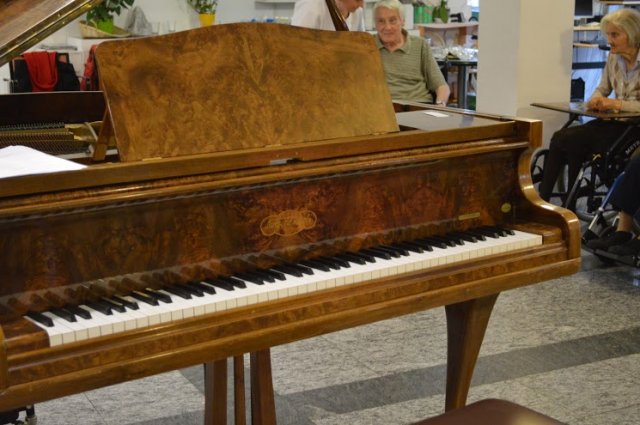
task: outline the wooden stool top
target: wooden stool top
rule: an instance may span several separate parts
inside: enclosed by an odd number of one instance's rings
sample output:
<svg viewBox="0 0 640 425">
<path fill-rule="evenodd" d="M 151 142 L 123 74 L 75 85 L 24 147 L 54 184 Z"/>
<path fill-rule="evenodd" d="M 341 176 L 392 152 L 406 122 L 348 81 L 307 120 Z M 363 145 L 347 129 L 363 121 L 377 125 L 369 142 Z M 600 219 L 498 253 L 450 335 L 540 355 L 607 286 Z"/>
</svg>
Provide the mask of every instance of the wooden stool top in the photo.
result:
<svg viewBox="0 0 640 425">
<path fill-rule="evenodd" d="M 551 418 L 511 402 L 503 400 L 487 399 L 469 405 L 463 408 L 450 411 L 441 415 L 418 422 L 413 425 L 466 425 L 470 424 L 479 425 L 563 425 L 564 423 Z"/>
</svg>

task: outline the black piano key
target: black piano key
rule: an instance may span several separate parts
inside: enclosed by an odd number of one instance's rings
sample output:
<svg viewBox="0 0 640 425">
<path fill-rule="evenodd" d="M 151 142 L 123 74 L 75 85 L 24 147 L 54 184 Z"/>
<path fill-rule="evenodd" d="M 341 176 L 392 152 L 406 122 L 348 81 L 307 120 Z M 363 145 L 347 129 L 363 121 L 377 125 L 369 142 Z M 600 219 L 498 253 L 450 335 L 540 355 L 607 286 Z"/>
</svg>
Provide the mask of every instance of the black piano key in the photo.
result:
<svg viewBox="0 0 640 425">
<path fill-rule="evenodd" d="M 455 241 L 453 241 L 453 240 L 440 235 L 432 235 L 434 236 L 430 236 L 430 239 L 436 240 L 441 242 L 445 244 L 450 247 L 455 247 L 456 245 Z"/>
<path fill-rule="evenodd" d="M 508 234 L 506 235 L 511 235 L 511 236 L 515 235 L 515 231 L 511 230 L 513 229 L 503 228 L 499 228 L 502 230 Z"/>
<path fill-rule="evenodd" d="M 221 280 L 230 284 L 237 288 L 242 289 L 246 288 L 246 284 L 244 281 L 228 276 L 219 276 L 217 279 Z"/>
<path fill-rule="evenodd" d="M 366 262 L 373 263 L 377 262 L 376 261 L 376 257 L 372 255 L 359 251 L 352 253 L 352 254 L 363 258 Z"/>
<path fill-rule="evenodd" d="M 247 272 L 242 272 L 234 275 L 234 277 L 259 285 L 263 285 L 265 283 L 265 279 L 260 276 L 253 273 Z"/>
<path fill-rule="evenodd" d="M 37 322 L 47 327 L 53 327 L 54 325 L 53 320 L 39 312 L 29 312 L 25 315 Z"/>
<path fill-rule="evenodd" d="M 420 247 L 426 251 L 433 251 L 433 246 L 429 243 L 427 241 L 423 241 L 423 240 L 418 239 L 410 242 L 408 242 L 416 245 Z"/>
<path fill-rule="evenodd" d="M 505 237 L 511 235 L 515 235 L 515 232 L 514 232 L 510 229 L 503 228 L 498 226 L 483 226 L 483 228 L 487 228 L 496 232 L 500 236 Z"/>
<path fill-rule="evenodd" d="M 366 260 L 362 257 L 349 252 L 345 252 L 345 253 L 338 254 L 333 257 L 339 259 L 349 262 L 351 262 L 362 265 L 366 264 Z"/>
<path fill-rule="evenodd" d="M 276 279 L 281 281 L 286 280 L 286 274 L 272 268 L 270 269 L 262 270 L 266 273 L 267 273 Z"/>
<path fill-rule="evenodd" d="M 170 296 L 166 294 L 156 290 L 152 288 L 144 288 L 143 291 L 152 297 L 167 304 L 172 303 L 172 300 Z"/>
<path fill-rule="evenodd" d="M 137 310 L 139 309 L 139 305 L 135 302 L 118 295 L 114 295 L 112 298 L 123 305 L 127 308 L 133 310 Z"/>
<path fill-rule="evenodd" d="M 197 288 L 210 295 L 212 295 L 216 293 L 215 289 L 214 287 L 204 283 L 200 282 L 197 282 L 193 281 L 195 282 L 190 282 L 186 285 L 191 286 Z"/>
<path fill-rule="evenodd" d="M 50 314 L 51 313 L 69 322 L 77 322 L 77 320 L 74 314 L 67 310 L 63 308 L 55 308 L 50 310 Z"/>
<path fill-rule="evenodd" d="M 389 247 L 382 245 L 378 246 L 375 247 L 375 248 L 384 252 L 388 253 L 391 257 L 395 258 L 399 258 L 401 255 L 397 250 L 389 248 Z"/>
<path fill-rule="evenodd" d="M 477 229 L 478 231 L 483 233 L 488 236 L 495 238 L 497 238 L 501 237 L 502 232 L 495 228 L 487 227 L 489 226 L 485 226 Z"/>
<path fill-rule="evenodd" d="M 123 313 L 126 311 L 126 307 L 121 303 L 111 299 L 103 297 L 101 300 L 107 303 L 114 310 L 118 312 Z"/>
<path fill-rule="evenodd" d="M 67 305 L 65 309 L 71 312 L 75 315 L 82 318 L 83 319 L 87 320 L 91 319 L 91 315 L 89 311 L 79 306 Z"/>
<path fill-rule="evenodd" d="M 329 257 L 317 257 L 313 260 L 322 263 L 335 270 L 339 270 L 342 267 L 350 267 L 349 263 L 345 261 L 336 259 Z"/>
<path fill-rule="evenodd" d="M 381 247 L 392 249 L 400 255 L 403 256 L 408 256 L 409 254 L 408 250 L 394 243 L 395 244 L 385 245 L 381 245 Z"/>
<path fill-rule="evenodd" d="M 476 240 L 482 241 L 486 241 L 486 236 L 482 233 L 475 230 L 477 229 L 468 229 L 464 232 L 470 235 L 472 235 L 478 239 Z"/>
<path fill-rule="evenodd" d="M 443 237 L 448 240 L 452 241 L 455 245 L 461 246 L 465 244 L 465 241 L 461 236 L 454 233 L 448 233 L 443 236 Z"/>
<path fill-rule="evenodd" d="M 424 252 L 423 248 L 410 242 L 400 242 L 396 244 L 395 244 L 409 251 L 416 253 L 420 253 Z"/>
<path fill-rule="evenodd" d="M 319 261 L 313 260 L 305 260 L 300 262 L 300 264 L 313 269 L 321 271 L 328 272 L 332 269 L 327 265 Z"/>
<path fill-rule="evenodd" d="M 179 287 L 187 291 L 193 296 L 199 297 L 203 297 L 204 296 L 204 292 L 202 289 L 192 285 L 190 283 L 182 285 Z"/>
<path fill-rule="evenodd" d="M 383 250 L 376 249 L 375 247 L 371 247 L 373 248 L 368 248 L 360 250 L 359 253 L 364 253 L 384 260 L 388 260 L 391 259 L 391 254 Z"/>
<path fill-rule="evenodd" d="M 490 237 L 496 239 L 498 238 L 498 236 L 495 232 L 480 228 L 476 228 L 474 229 L 470 229 L 469 232 L 470 232 L 477 235 L 481 235 L 486 237 Z"/>
<path fill-rule="evenodd" d="M 297 277 L 302 277 L 304 273 L 300 270 L 296 268 L 290 267 L 286 265 L 279 265 L 271 268 L 271 270 L 279 271 L 280 272 L 289 275 Z"/>
<path fill-rule="evenodd" d="M 264 282 L 273 283 L 275 282 L 276 278 L 267 272 L 268 271 L 256 269 L 249 272 L 261 278 Z"/>
<path fill-rule="evenodd" d="M 298 264 L 286 264 L 287 266 L 295 268 L 301 271 L 303 274 L 312 275 L 314 274 L 314 272 L 312 268 L 305 266 L 301 264 L 297 263 Z"/>
<path fill-rule="evenodd" d="M 223 289 L 227 291 L 234 291 L 235 289 L 234 285 L 228 282 L 218 279 L 206 279 L 203 281 L 217 288 Z"/>
<path fill-rule="evenodd" d="M 449 246 L 447 244 L 437 239 L 430 237 L 426 237 L 428 238 L 423 238 L 419 239 L 419 241 L 423 241 L 433 246 L 441 249 L 445 249 Z"/>
<path fill-rule="evenodd" d="M 467 242 L 475 243 L 478 242 L 478 238 L 472 234 L 465 232 L 461 232 L 455 231 L 457 232 L 452 232 L 447 235 L 452 235 L 458 237 L 463 240 Z"/>
<path fill-rule="evenodd" d="M 502 229 L 498 227 L 494 226 L 481 226 L 481 227 L 477 229 L 480 231 L 487 232 L 494 235 L 496 237 L 503 237 L 507 236 L 507 233 Z"/>
<path fill-rule="evenodd" d="M 113 313 L 111 307 L 107 304 L 103 302 L 97 301 L 90 301 L 92 302 L 87 302 L 86 305 L 95 310 L 98 311 L 103 314 L 108 315 L 112 315 Z"/>
<path fill-rule="evenodd" d="M 185 289 L 182 288 L 178 286 L 166 286 L 168 287 L 163 287 L 163 290 L 179 297 L 185 299 L 192 299 L 191 293 Z"/>
<path fill-rule="evenodd" d="M 155 298 L 151 296 L 146 293 L 138 291 L 133 291 L 131 294 L 132 297 L 140 301 L 152 306 L 158 306 L 159 304 L 158 300 Z"/>
</svg>

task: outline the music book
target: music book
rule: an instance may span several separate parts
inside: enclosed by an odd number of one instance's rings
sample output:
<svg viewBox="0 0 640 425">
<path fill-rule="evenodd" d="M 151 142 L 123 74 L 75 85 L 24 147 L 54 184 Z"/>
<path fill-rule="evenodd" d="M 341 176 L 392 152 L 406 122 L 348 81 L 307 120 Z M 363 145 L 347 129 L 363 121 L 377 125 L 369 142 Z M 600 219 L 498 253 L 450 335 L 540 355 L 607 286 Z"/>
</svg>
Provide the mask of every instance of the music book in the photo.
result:
<svg viewBox="0 0 640 425">
<path fill-rule="evenodd" d="M 34 149 L 24 146 L 10 146 L 0 149 L 0 178 L 4 178 L 24 175 L 45 173 L 74 170 L 85 168 L 86 166 L 68 160 L 44 153 Z"/>
</svg>

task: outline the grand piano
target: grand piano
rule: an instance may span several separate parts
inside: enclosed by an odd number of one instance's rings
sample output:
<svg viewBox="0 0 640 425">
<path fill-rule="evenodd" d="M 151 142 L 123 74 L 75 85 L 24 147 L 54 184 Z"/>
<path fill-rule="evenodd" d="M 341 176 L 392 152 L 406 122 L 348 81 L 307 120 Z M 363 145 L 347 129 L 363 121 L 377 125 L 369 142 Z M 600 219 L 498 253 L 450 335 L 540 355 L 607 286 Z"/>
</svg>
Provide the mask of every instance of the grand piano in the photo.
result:
<svg viewBox="0 0 640 425">
<path fill-rule="evenodd" d="M 0 127 L 32 121 L 102 121 L 98 146 L 115 146 L 115 154 L 75 159 L 88 165 L 81 170 L 10 177 L 0 181 L 0 411 L 194 365 L 206 364 L 206 424 L 226 423 L 226 359 L 251 353 L 252 423 L 275 423 L 269 347 L 436 307 L 446 308 L 448 336 L 446 410 L 463 406 L 491 311 L 500 292 L 574 273 L 580 265 L 579 225 L 573 213 L 541 202 L 533 187 L 528 170 L 532 151 L 541 144 L 542 122 L 390 100 L 374 39 L 368 34 L 316 31 L 271 24 L 244 23 L 215 26 L 161 36 L 105 42 L 96 51 L 103 92 L 0 95 Z M 19 0 L 0 3 L 1 65 L 49 33 L 85 11 L 92 1 Z M 236 423 L 243 423 L 243 405 L 236 410 Z"/>
</svg>

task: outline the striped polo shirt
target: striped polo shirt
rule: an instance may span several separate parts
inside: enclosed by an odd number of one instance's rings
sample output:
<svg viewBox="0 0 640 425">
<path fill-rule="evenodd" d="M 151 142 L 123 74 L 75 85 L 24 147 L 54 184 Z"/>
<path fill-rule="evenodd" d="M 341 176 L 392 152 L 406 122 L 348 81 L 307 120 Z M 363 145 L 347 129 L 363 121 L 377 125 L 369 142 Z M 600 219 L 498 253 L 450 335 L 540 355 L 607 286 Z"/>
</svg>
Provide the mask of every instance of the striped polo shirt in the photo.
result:
<svg viewBox="0 0 640 425">
<path fill-rule="evenodd" d="M 438 86 L 447 84 L 429 47 L 422 38 L 410 35 L 403 29 L 403 34 L 406 40 L 404 45 L 392 53 L 384 47 L 377 33 L 375 38 L 382 60 L 387 83 L 391 94 L 392 99 L 432 103 L 433 99 L 431 92 L 435 92 Z"/>
</svg>

